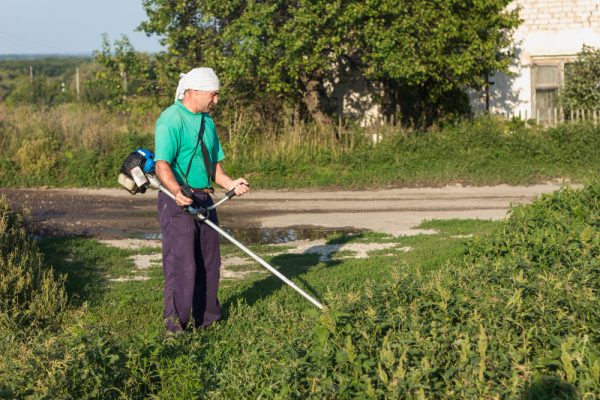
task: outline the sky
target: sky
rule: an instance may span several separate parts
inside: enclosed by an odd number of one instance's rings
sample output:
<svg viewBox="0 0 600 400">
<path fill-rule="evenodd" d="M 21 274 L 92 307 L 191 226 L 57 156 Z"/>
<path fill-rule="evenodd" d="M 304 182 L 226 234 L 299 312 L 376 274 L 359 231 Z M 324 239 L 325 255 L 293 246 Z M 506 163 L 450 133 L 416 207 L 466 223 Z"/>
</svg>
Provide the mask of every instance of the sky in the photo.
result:
<svg viewBox="0 0 600 400">
<path fill-rule="evenodd" d="M 161 47 L 156 36 L 148 37 L 142 32 L 134 31 L 141 22 L 147 19 L 141 0 L 0 0 L 0 55 L 13 54 L 90 54 L 95 50 L 100 50 L 102 42 L 102 33 L 108 33 L 111 44 L 123 34 L 127 35 L 134 48 L 139 51 L 153 52 L 160 51 Z"/>
</svg>

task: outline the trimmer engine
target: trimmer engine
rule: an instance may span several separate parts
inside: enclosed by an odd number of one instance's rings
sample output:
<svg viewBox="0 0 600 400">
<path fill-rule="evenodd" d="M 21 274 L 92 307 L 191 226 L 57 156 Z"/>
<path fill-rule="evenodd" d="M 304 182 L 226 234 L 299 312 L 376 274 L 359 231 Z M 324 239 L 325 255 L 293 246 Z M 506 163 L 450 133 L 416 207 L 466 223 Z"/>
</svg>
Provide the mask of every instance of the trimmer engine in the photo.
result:
<svg viewBox="0 0 600 400">
<path fill-rule="evenodd" d="M 143 148 L 139 148 L 128 155 L 121 167 L 118 182 L 127 190 L 132 194 L 144 193 L 149 186 L 154 186 L 157 180 L 157 179 L 154 175 L 154 169 L 155 165 L 154 160 L 154 154 L 150 151 Z"/>
</svg>

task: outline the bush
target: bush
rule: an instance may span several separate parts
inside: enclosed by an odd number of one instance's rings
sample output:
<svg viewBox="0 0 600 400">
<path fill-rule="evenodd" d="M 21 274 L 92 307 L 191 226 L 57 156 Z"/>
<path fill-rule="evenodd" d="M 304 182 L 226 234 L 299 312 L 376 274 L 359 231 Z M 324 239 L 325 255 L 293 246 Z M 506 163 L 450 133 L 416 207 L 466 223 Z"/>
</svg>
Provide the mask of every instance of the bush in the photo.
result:
<svg viewBox="0 0 600 400">
<path fill-rule="evenodd" d="M 59 160 L 58 144 L 50 138 L 44 137 L 40 138 L 26 138 L 15 155 L 15 159 L 16 163 L 24 176 L 48 176 L 53 174 Z"/>
<path fill-rule="evenodd" d="M 544 196 L 533 204 L 516 208 L 502 230 L 490 237 L 478 239 L 469 246 L 463 262 L 452 262 L 432 275 L 416 275 L 403 271 L 396 272 L 389 283 L 370 288 L 352 307 L 343 306 L 343 314 L 325 316 L 313 332 L 312 340 L 297 339 L 287 350 L 295 354 L 296 368 L 302 379 L 293 378 L 290 384 L 299 397 L 308 396 L 350 398 L 356 393 L 366 393 L 378 398 L 514 398 L 562 386 L 564 393 L 577 393 L 587 399 L 600 391 L 600 311 L 598 307 L 600 284 L 600 184 L 593 184 L 580 191 L 565 189 L 553 195 Z"/>
<path fill-rule="evenodd" d="M 432 128 L 426 131 L 409 131 L 392 126 L 363 129 L 356 126 L 341 128 L 336 139 L 334 129 L 302 124 L 279 126 L 262 122 L 241 110 L 233 114 L 224 113 L 218 123 L 221 141 L 226 155 L 225 166 L 230 175 L 250 177 L 256 187 L 320 187 L 325 186 L 363 188 L 386 186 L 434 186 L 456 183 L 487 185 L 504 183 L 527 184 L 558 178 L 584 182 L 600 169 L 600 127 L 589 123 L 564 125 L 546 130 L 538 127 L 527 127 L 518 121 L 505 121 L 492 117 L 474 119 Z M 153 127 L 160 110 L 118 113 L 79 104 L 67 104 L 41 111 L 25 106 L 14 108 L 0 106 L 0 187 L 63 186 L 117 186 L 117 173 L 124 158 L 137 147 L 154 147 Z M 381 143 L 373 144 L 371 136 L 380 137 Z"/>
<path fill-rule="evenodd" d="M 567 112 L 573 110 L 596 110 L 600 108 L 600 48 L 595 48 L 584 45 L 576 60 L 565 67 L 565 87 L 560 91 L 559 98 L 561 103 Z"/>
<path fill-rule="evenodd" d="M 287 332 L 264 325 L 253 308 L 239 306 L 231 313 L 242 315 L 238 332 L 243 336 L 230 342 L 226 332 L 213 340 L 213 354 L 206 367 L 218 371 L 206 397 L 211 398 L 390 398 L 422 399 L 511 398 L 536 398 L 562 393 L 565 399 L 591 398 L 600 391 L 600 311 L 597 306 L 600 286 L 600 184 L 595 183 L 579 191 L 567 189 L 540 199 L 533 204 L 515 208 L 503 228 L 488 237 L 479 238 L 469 244 L 462 259 L 452 260 L 434 273 L 424 273 L 402 266 L 393 267 L 387 282 L 361 282 L 359 291 L 347 296 L 341 295 L 328 298 L 331 310 L 323 314 L 313 313 L 317 321 L 307 335 L 295 320 Z M 269 318 L 282 317 L 274 324 L 285 324 L 285 312 L 279 314 L 275 300 Z"/>
<path fill-rule="evenodd" d="M 35 243 L 28 235 L 23 225 L 23 220 L 22 216 L 10 210 L 6 198 L 0 196 L 0 315 L 12 321 L 19 326 L 34 326 L 38 328 L 60 325 L 67 303 L 66 293 L 64 287 L 64 277 L 55 277 L 52 268 L 45 265 L 41 255 Z"/>
</svg>

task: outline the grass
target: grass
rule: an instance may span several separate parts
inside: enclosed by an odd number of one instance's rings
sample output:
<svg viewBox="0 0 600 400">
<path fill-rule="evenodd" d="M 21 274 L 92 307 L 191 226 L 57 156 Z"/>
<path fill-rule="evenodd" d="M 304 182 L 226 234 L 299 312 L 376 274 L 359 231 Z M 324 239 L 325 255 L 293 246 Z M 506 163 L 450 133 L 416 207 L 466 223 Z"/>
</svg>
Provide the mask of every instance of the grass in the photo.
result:
<svg viewBox="0 0 600 400">
<path fill-rule="evenodd" d="M 66 285 L 76 308 L 61 329 L 3 339 L 4 363 L 0 362 L 0 393 L 7 397 L 98 398 L 441 398 L 535 398 L 552 395 L 565 399 L 592 398 L 600 389 L 600 376 L 598 290 L 600 245 L 597 222 L 600 215 L 600 186 L 596 184 L 579 191 L 565 189 L 525 206 L 516 207 L 507 222 L 473 221 L 427 221 L 421 228 L 438 230 L 439 234 L 397 238 L 376 233 L 330 236 L 329 245 L 380 243 L 396 248 L 411 247 L 410 252 L 388 251 L 371 253 L 371 257 L 321 260 L 316 254 L 273 254 L 271 246 L 253 248 L 269 262 L 329 307 L 323 314 L 271 275 L 257 274 L 241 280 L 226 282 L 220 293 L 225 319 L 210 328 L 175 337 L 166 336 L 161 325 L 161 270 L 157 264 L 148 271 L 149 281 L 113 283 L 110 278 L 131 274 L 133 266 L 128 257 L 137 252 L 114 249 L 88 239 L 50 239 L 39 244 L 60 272 L 69 274 Z M 97 265 L 98 275 L 92 275 L 91 264 Z M 225 252 L 233 256 L 237 251 L 224 247 Z"/>
<path fill-rule="evenodd" d="M 47 262 L 55 267 L 57 273 L 67 275 L 66 287 L 73 305 L 79 306 L 86 301 L 90 319 L 112 326 L 114 334 L 125 337 L 133 335 L 150 339 L 160 337 L 163 332 L 161 319 L 162 297 L 162 270 L 159 264 L 153 264 L 148 271 L 149 281 L 111 282 L 111 278 L 126 277 L 136 273 L 134 263 L 129 257 L 138 254 L 160 254 L 160 249 L 148 247 L 131 250 L 114 248 L 91 239 L 75 238 L 48 238 L 40 242 L 40 248 L 45 255 Z M 288 250 L 291 246 L 256 245 L 249 247 L 288 277 L 303 277 L 296 283 L 302 286 L 304 278 L 309 286 L 318 285 L 323 294 L 327 288 L 310 278 L 319 272 L 326 275 L 334 269 L 347 277 L 349 281 L 359 281 L 368 275 L 369 279 L 380 282 L 387 278 L 389 265 L 409 264 L 422 271 L 436 269 L 444 260 L 460 255 L 464 240 L 450 237 L 459 232 L 477 233 L 491 229 L 498 224 L 488 221 L 457 221 L 431 221 L 426 224 L 427 229 L 440 229 L 440 234 L 396 238 L 383 234 L 367 232 L 350 236 L 339 234 L 328 237 L 327 244 L 354 243 L 393 243 L 400 247 L 409 246 L 413 249 L 408 252 L 397 252 L 390 250 L 372 253 L 369 259 L 354 260 L 341 258 L 352 254 L 348 251 L 342 251 L 332 254 L 329 262 L 320 262 L 314 254 L 287 254 L 272 256 L 273 253 Z M 294 292 L 280 284 L 278 280 L 266 274 L 253 274 L 242 280 L 232 280 L 222 287 L 220 297 L 227 315 L 238 300 L 252 305 L 282 291 L 295 296 Z M 232 245 L 222 245 L 222 256 L 244 256 L 243 252 Z M 257 263 L 231 267 L 231 271 L 244 271 L 263 270 Z M 430 250 L 433 246 L 437 249 L 433 255 Z"/>
<path fill-rule="evenodd" d="M 314 126 L 309 124 L 281 125 L 253 121 L 244 110 L 225 110 L 218 115 L 219 134 L 226 154 L 225 167 L 231 175 L 248 177 L 255 188 L 304 188 L 308 187 L 369 188 L 415 186 L 440 186 L 451 183 L 478 185 L 509 184 L 530 184 L 559 178 L 586 183 L 600 168 L 600 155 L 595 149 L 600 148 L 600 127 L 589 123 L 566 125 L 548 129 L 526 126 L 523 122 L 484 117 L 419 131 L 390 126 L 364 129 L 353 126 L 339 128 Z M 42 109 L 26 106 L 11 107 L 0 104 L 0 187 L 77 186 L 116 187 L 117 171 L 127 154 L 139 147 L 153 148 L 153 126 L 160 109 L 122 114 L 84 105 L 64 104 L 54 108 Z M 381 142 L 374 145 L 370 138 L 373 133 L 381 136 Z M 334 139 L 336 132 L 340 139 Z"/>
</svg>

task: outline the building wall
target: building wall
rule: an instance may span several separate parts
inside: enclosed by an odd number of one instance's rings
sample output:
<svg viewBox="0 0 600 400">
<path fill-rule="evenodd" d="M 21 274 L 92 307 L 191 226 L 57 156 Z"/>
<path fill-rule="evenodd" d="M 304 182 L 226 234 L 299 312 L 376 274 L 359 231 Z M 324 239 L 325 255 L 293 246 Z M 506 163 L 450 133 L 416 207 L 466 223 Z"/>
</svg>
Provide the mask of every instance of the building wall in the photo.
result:
<svg viewBox="0 0 600 400">
<path fill-rule="evenodd" d="M 516 57 L 511 68 L 512 76 L 497 74 L 491 79 L 494 83 L 490 87 L 490 112 L 512 116 L 535 117 L 532 94 L 532 66 L 560 59 L 565 60 L 573 59 L 584 45 L 600 47 L 600 0 L 515 0 L 510 7 L 520 7 L 520 16 L 523 22 L 515 33 Z M 485 110 L 484 92 L 474 92 L 471 96 L 473 110 L 477 112 Z"/>
<path fill-rule="evenodd" d="M 336 114 L 344 118 L 348 118 L 359 122 L 360 126 L 371 126 L 383 123 L 383 115 L 382 108 L 374 99 L 374 94 L 383 92 L 382 88 L 375 84 L 369 82 L 356 71 L 347 65 L 341 65 L 340 70 L 341 76 L 337 78 L 334 82 L 326 82 L 325 87 L 327 94 L 333 101 L 336 106 Z"/>
</svg>

